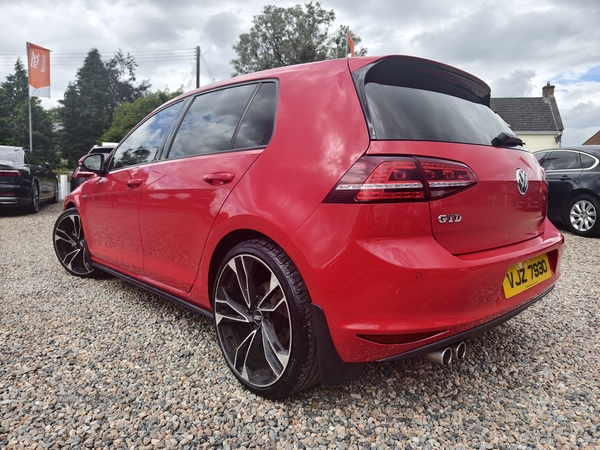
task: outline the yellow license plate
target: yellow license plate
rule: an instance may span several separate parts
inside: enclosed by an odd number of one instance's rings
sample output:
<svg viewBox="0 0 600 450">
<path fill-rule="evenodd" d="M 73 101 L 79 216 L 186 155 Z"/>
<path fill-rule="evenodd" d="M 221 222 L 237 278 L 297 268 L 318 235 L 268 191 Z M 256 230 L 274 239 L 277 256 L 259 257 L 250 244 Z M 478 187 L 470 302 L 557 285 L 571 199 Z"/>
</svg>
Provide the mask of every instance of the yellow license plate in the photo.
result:
<svg viewBox="0 0 600 450">
<path fill-rule="evenodd" d="M 547 255 L 545 254 L 514 265 L 510 267 L 505 277 L 503 284 L 504 295 L 507 299 L 519 294 L 544 281 L 552 277 L 552 273 Z"/>
</svg>

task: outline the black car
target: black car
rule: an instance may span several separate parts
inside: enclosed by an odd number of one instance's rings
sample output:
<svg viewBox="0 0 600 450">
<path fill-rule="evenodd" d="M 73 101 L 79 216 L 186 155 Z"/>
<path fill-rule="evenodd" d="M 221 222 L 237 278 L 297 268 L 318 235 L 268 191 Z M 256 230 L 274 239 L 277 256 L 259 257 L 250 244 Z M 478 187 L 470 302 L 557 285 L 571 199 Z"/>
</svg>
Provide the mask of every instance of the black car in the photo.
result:
<svg viewBox="0 0 600 450">
<path fill-rule="evenodd" d="M 88 179 L 93 173 L 83 170 L 79 165 L 73 173 L 70 183 L 70 190 L 71 192 Z M 98 153 L 102 153 L 107 157 L 114 149 L 118 144 L 116 143 L 104 143 L 101 145 L 94 145 L 87 154 Z"/>
<path fill-rule="evenodd" d="M 43 163 L 30 151 L 20 147 L 0 146 L 0 207 L 11 206 L 24 206 L 29 212 L 34 213 L 38 212 L 41 201 L 48 200 L 56 203 L 59 199 L 59 182 L 48 163 Z"/>
<path fill-rule="evenodd" d="M 572 233 L 582 236 L 593 237 L 600 235 L 600 171 L 600 146 L 587 145 L 576 147 L 548 149 L 535 152 L 534 155 L 545 170 L 549 185 L 548 218 L 552 220 L 563 222 Z"/>
</svg>

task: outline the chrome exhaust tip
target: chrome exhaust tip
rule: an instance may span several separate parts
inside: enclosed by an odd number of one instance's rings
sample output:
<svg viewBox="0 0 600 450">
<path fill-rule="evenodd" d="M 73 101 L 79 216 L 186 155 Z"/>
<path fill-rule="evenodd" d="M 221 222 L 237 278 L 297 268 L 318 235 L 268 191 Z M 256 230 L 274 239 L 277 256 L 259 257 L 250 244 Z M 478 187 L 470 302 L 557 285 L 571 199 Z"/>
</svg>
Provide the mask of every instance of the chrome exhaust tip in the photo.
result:
<svg viewBox="0 0 600 450">
<path fill-rule="evenodd" d="M 449 347 L 445 348 L 439 349 L 433 352 L 428 353 L 424 355 L 424 358 L 438 365 L 447 366 L 451 363 L 453 355 L 453 350 Z"/>
<path fill-rule="evenodd" d="M 457 361 L 462 360 L 464 359 L 466 355 L 467 347 L 465 342 L 461 341 L 461 342 L 451 345 L 450 348 L 452 352 L 452 359 Z"/>
</svg>

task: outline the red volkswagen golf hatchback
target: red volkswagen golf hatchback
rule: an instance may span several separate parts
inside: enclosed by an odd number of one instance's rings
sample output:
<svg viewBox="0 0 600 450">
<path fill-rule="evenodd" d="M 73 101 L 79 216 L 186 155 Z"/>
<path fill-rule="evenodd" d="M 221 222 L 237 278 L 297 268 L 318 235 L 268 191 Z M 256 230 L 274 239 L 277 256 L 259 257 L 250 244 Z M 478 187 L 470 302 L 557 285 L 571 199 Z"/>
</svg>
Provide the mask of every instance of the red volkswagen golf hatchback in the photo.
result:
<svg viewBox="0 0 600 450">
<path fill-rule="evenodd" d="M 183 95 L 158 108 L 127 135 L 107 160 L 103 154 L 86 155 L 80 163 L 95 175 L 67 197 L 54 229 L 54 249 L 64 268 L 75 276 L 92 277 L 107 272 L 212 317 L 225 362 L 243 385 L 259 395 L 274 398 L 292 394 L 319 382 L 329 386 L 357 377 L 365 363 L 424 355 L 442 364 L 464 356 L 466 339 L 506 321 L 546 295 L 558 280 L 563 238 L 546 217 L 548 189 L 544 173 L 534 157 L 489 108 L 490 88 L 469 73 L 439 63 L 411 57 L 389 56 L 332 60 L 265 71 L 231 79 Z"/>
</svg>

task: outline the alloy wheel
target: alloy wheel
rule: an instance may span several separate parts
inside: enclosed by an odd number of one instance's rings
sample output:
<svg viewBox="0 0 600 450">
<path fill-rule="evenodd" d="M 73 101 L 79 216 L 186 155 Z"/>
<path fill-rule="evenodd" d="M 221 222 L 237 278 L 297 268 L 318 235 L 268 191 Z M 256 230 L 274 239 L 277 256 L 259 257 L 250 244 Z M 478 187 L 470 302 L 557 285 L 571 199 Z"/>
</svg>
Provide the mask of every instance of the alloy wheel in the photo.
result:
<svg viewBox="0 0 600 450">
<path fill-rule="evenodd" d="M 292 347 L 292 323 L 289 305 L 281 282 L 267 264 L 255 256 L 248 254 L 238 254 L 231 258 L 222 268 L 217 281 L 214 300 L 215 320 L 219 340 L 227 362 L 236 375 L 252 387 L 261 388 L 271 386 L 280 380 L 289 364 Z"/>
<path fill-rule="evenodd" d="M 569 216 L 570 223 L 574 230 L 583 233 L 587 232 L 593 228 L 597 219 L 597 212 L 595 206 L 590 202 L 584 199 L 581 199 L 572 205 Z"/>
<path fill-rule="evenodd" d="M 29 206 L 28 207 L 29 212 L 32 213 L 37 213 L 39 210 L 40 205 L 39 194 L 39 189 L 37 184 L 38 183 L 34 181 L 31 188 L 31 202 Z"/>
<path fill-rule="evenodd" d="M 67 271 L 75 275 L 83 277 L 91 276 L 98 271 L 91 265 L 90 258 L 79 214 L 74 210 L 68 210 L 58 218 L 54 228 L 54 245 L 55 251 L 61 263 Z"/>
</svg>

